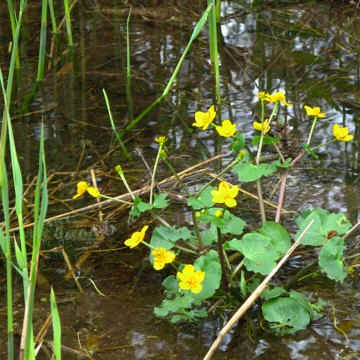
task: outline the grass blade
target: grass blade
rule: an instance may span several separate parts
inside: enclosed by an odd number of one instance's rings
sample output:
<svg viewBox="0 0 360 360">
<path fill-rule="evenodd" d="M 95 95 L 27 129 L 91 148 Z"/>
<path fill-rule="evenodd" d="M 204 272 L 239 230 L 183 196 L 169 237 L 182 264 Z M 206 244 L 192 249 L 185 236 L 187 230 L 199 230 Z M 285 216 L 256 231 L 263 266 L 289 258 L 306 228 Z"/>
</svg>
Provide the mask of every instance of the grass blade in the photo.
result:
<svg viewBox="0 0 360 360">
<path fill-rule="evenodd" d="M 53 34 L 57 34 L 57 24 L 55 14 L 53 0 L 48 0 L 49 9 L 51 21 L 52 26 L 52 30 Z"/>
<path fill-rule="evenodd" d="M 120 135 L 117 129 L 113 119 L 110 107 L 110 105 L 106 91 L 103 88 L 103 93 L 105 100 L 106 105 L 113 132 L 114 132 L 117 139 L 121 148 L 126 159 L 131 159 L 131 156 L 122 140 Z"/>
<path fill-rule="evenodd" d="M 130 33 L 129 26 L 130 24 L 131 8 L 127 19 L 126 30 L 126 51 L 127 49 L 126 58 L 127 69 L 126 84 L 126 95 L 128 107 L 128 118 L 130 122 L 132 122 L 134 117 L 133 110 L 133 105 L 131 87 L 131 69 L 130 48 Z"/>
<path fill-rule="evenodd" d="M 4 161 L 1 161 L 0 167 L 2 168 L 1 173 L 3 177 L 1 180 L 2 185 L 1 190 L 2 203 L 4 219 L 5 229 L 5 233 L 0 229 L 0 241 L 1 249 L 6 259 L 6 280 L 7 302 L 7 322 L 8 344 L 8 360 L 13 360 L 14 358 L 13 316 L 13 301 L 12 278 L 12 265 L 11 254 L 10 231 L 10 224 L 9 195 L 8 184 L 6 166 Z"/>
<path fill-rule="evenodd" d="M 214 77 L 215 81 L 216 97 L 216 101 L 218 106 L 217 113 L 221 115 L 221 98 L 220 85 L 219 58 L 218 50 L 217 27 L 217 9 L 215 5 L 215 0 L 209 0 L 208 2 L 213 5 L 209 17 L 209 47 L 211 60 L 213 67 Z"/>
<path fill-rule="evenodd" d="M 50 298 L 51 308 L 52 319 L 53 331 L 53 351 L 55 355 L 56 360 L 61 360 L 61 323 L 59 313 L 53 288 L 51 288 Z"/>
<path fill-rule="evenodd" d="M 39 57 L 38 63 L 37 80 L 38 81 L 42 81 L 44 77 L 45 60 L 46 56 L 46 50 L 47 28 L 47 21 L 48 1 L 46 0 L 42 0 L 41 26 L 40 35 Z"/>
<path fill-rule="evenodd" d="M 68 44 L 71 48 L 73 45 L 72 30 L 71 23 L 70 8 L 69 4 L 69 0 L 64 0 L 65 19 L 66 24 L 66 28 L 68 40 Z"/>
</svg>

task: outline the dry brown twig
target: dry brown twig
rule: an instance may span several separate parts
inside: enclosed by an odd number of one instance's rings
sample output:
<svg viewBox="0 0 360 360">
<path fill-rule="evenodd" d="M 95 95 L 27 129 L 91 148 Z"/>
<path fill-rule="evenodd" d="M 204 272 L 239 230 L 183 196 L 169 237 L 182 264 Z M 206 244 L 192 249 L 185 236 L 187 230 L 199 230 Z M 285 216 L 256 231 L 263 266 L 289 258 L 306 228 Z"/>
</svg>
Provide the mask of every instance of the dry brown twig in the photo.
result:
<svg viewBox="0 0 360 360">
<path fill-rule="evenodd" d="M 121 201 L 126 200 L 131 198 L 131 194 L 129 192 L 124 194 L 114 197 L 114 199 L 107 199 L 94 204 L 89 205 L 84 207 L 67 212 L 45 219 L 46 223 L 76 215 L 80 213 L 88 211 L 101 207 L 118 204 L 117 201 Z M 208 169 L 198 169 L 198 168 L 225 156 L 226 154 L 223 153 L 201 162 L 190 167 L 178 173 L 179 178 L 185 178 L 193 175 L 199 173 L 206 171 Z M 143 187 L 132 192 L 134 196 L 139 196 L 150 191 L 150 184 Z M 157 183 L 157 185 L 165 185 L 177 180 L 175 176 L 171 176 Z M 28 228 L 32 227 L 35 223 L 24 224 L 24 228 Z M 14 232 L 18 231 L 18 227 L 13 227 L 15 228 L 10 229 L 10 232 Z"/>
</svg>

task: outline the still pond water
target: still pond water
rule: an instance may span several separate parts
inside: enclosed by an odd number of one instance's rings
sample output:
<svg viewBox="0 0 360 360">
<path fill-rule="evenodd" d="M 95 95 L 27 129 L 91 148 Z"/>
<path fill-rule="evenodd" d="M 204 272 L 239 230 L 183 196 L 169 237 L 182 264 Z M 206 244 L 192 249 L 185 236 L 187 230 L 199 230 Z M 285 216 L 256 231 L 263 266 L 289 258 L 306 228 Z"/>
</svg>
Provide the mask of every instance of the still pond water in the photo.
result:
<svg viewBox="0 0 360 360">
<path fill-rule="evenodd" d="M 90 178 L 90 169 L 94 169 L 102 192 L 113 196 L 127 192 L 112 169 L 120 162 L 133 189 L 149 184 L 149 176 L 143 162 L 134 150 L 139 149 L 151 167 L 157 152 L 155 136 L 166 135 L 173 165 L 179 172 L 222 151 L 211 132 L 190 131 L 195 111 L 207 109 L 213 102 L 214 91 L 207 46 L 207 33 L 203 32 L 195 43 L 169 96 L 135 127 L 124 139 L 134 158 L 125 161 L 110 127 L 102 92 L 106 88 L 117 127 L 122 128 L 161 94 L 185 47 L 194 25 L 206 7 L 206 1 L 129 1 L 117 2 L 102 0 L 78 2 L 72 14 L 76 47 L 71 53 L 65 46 L 65 38 L 53 43 L 45 83 L 34 91 L 37 58 L 40 4 L 29 3 L 21 44 L 22 68 L 17 80 L 17 91 L 13 108 L 13 120 L 23 173 L 29 187 L 35 172 L 41 117 L 45 119 L 47 164 L 50 181 L 50 217 L 91 203 L 89 197 L 76 202 L 71 199 L 77 181 Z M 333 143 L 323 152 L 320 161 L 305 160 L 289 179 L 286 208 L 296 210 L 318 207 L 344 213 L 355 224 L 359 219 L 359 167 L 360 53 L 360 17 L 355 6 L 325 2 L 270 2 L 223 1 L 220 42 L 223 107 L 221 117 L 231 119 L 244 134 L 252 134 L 252 121 L 258 116 L 257 93 L 262 90 L 273 91 L 284 90 L 293 107 L 288 111 L 287 120 L 292 127 L 294 138 L 301 140 L 309 130 L 309 123 L 303 111 L 304 104 L 321 106 L 328 116 L 320 122 L 314 142 L 318 143 L 331 136 L 332 123 L 347 125 L 356 140 L 350 144 Z M 201 359 L 230 315 L 229 308 L 196 325 L 172 325 L 153 316 L 153 307 L 160 304 L 162 274 L 154 273 L 145 259 L 147 254 L 140 249 L 130 251 L 124 248 L 123 241 L 136 225 L 128 223 L 127 211 L 120 207 L 105 210 L 103 216 L 107 226 L 102 237 L 93 227 L 98 216 L 96 212 L 51 222 L 46 229 L 44 248 L 50 250 L 62 245 L 74 262 L 91 246 L 97 246 L 79 268 L 79 276 L 86 295 L 80 295 L 72 281 L 63 279 L 67 269 L 60 252 L 47 252 L 42 259 L 40 268 L 44 279 L 37 292 L 36 326 L 40 326 L 48 314 L 48 288 L 50 283 L 54 286 L 59 303 L 63 328 L 63 344 L 69 348 L 64 355 L 64 359 L 75 359 L 79 356 L 70 349 L 90 351 L 93 359 Z M 312 279 L 300 289 L 322 296 L 332 304 L 327 315 L 306 330 L 289 337 L 279 338 L 265 332 L 254 308 L 225 340 L 213 359 L 360 359 L 360 299 L 358 276 L 356 272 L 342 284 L 335 284 L 322 277 Z M 11 39 L 5 4 L 0 4 L 0 66 L 6 73 L 8 66 L 7 47 Z M 126 21 L 130 4 L 133 10 L 130 25 L 132 83 L 132 98 L 126 97 Z M 163 215 L 168 221 L 182 226 L 191 217 L 180 202 Z M 5 358 L 5 312 L 2 295 L 0 302 L 0 357 Z M 248 220 L 257 223 L 257 204 L 246 200 L 240 209 Z M 347 255 L 356 255 L 360 238 L 355 235 L 348 242 Z M 193 187 L 206 181 L 198 176 L 187 181 Z M 291 261 L 288 270 L 296 267 L 301 258 L 301 253 Z M 164 178 L 171 175 L 161 166 L 158 176 Z M 96 292 L 90 278 L 107 297 Z M 22 304 L 21 290 L 14 296 Z M 351 258 L 352 265 L 358 263 L 360 256 Z M 333 327 L 334 318 L 343 333 Z M 31 204 L 31 190 L 27 198 Z"/>
</svg>

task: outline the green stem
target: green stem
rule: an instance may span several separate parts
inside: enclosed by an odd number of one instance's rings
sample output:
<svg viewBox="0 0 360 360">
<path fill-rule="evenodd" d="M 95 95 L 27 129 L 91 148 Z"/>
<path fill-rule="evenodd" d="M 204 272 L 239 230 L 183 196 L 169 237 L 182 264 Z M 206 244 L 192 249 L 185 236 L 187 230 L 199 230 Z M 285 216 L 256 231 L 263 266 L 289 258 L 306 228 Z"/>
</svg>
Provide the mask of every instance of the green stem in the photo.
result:
<svg viewBox="0 0 360 360">
<path fill-rule="evenodd" d="M 218 237 L 217 241 L 218 249 L 217 249 L 222 271 L 222 278 L 223 288 L 226 290 L 228 290 L 229 286 L 229 282 L 227 269 L 225 265 L 225 260 L 223 246 L 223 241 L 220 229 L 218 227 L 217 229 L 217 233 Z"/>
<path fill-rule="evenodd" d="M 127 160 L 131 160 L 131 156 L 126 147 L 116 127 L 115 123 L 113 119 L 109 101 L 106 91 L 103 88 L 103 93 L 107 109 L 109 117 L 110 122 L 112 127 L 112 129 L 115 135 L 122 150 L 124 155 Z"/>
<path fill-rule="evenodd" d="M 133 203 L 123 200 L 112 197 L 102 194 L 100 194 L 100 197 L 106 199 L 112 200 L 118 202 L 129 205 L 133 205 L 131 204 Z"/>
<path fill-rule="evenodd" d="M 129 192 L 132 199 L 135 200 L 135 197 L 124 175 L 121 165 L 117 165 L 115 168 L 115 169 L 123 182 L 128 192 Z"/>
<path fill-rule="evenodd" d="M 48 4 L 47 0 L 42 0 L 41 26 L 40 35 L 39 57 L 37 75 L 37 81 L 42 81 L 44 77 L 44 73 L 46 54 L 46 50 L 47 28 L 47 20 Z"/>
<path fill-rule="evenodd" d="M 150 197 L 149 201 L 150 205 L 152 205 L 153 199 L 153 190 L 155 182 L 155 178 L 159 161 L 160 157 L 163 147 L 164 144 L 162 143 L 160 143 L 154 166 L 154 171 L 153 169 L 152 175 L 150 191 Z"/>
<path fill-rule="evenodd" d="M 72 31 L 71 22 L 70 11 L 69 0 L 64 0 L 64 4 L 65 18 L 66 28 L 68 40 L 68 44 L 71 48 L 73 45 Z"/>
<path fill-rule="evenodd" d="M 178 245 L 173 246 L 185 252 L 192 254 L 198 255 L 199 254 L 195 251 Z M 148 243 L 144 241 L 141 242 L 141 243 L 148 247 L 148 248 L 152 250 L 156 249 L 157 248 Z"/>
<path fill-rule="evenodd" d="M 266 221 L 266 216 L 264 203 L 261 185 L 260 179 L 259 178 L 256 182 L 259 201 L 259 205 L 261 216 L 263 225 Z M 261 132 L 259 144 L 256 159 L 256 163 L 257 167 L 260 163 L 260 160 L 262 151 L 264 135 L 265 135 L 264 130 L 261 131 Z M 261 99 L 261 113 L 262 127 L 265 121 L 264 116 L 264 101 L 265 100 Z M 269 126 L 278 108 L 278 102 L 276 102 L 269 119 Z"/>
<path fill-rule="evenodd" d="M 311 141 L 312 136 L 317 122 L 318 118 L 316 115 L 313 120 L 312 126 L 307 140 L 306 145 L 309 145 Z"/>
<path fill-rule="evenodd" d="M 337 141 L 336 139 L 333 139 L 329 141 L 321 144 L 312 148 L 309 149 L 313 151 L 319 149 L 320 147 L 325 146 Z"/>
</svg>

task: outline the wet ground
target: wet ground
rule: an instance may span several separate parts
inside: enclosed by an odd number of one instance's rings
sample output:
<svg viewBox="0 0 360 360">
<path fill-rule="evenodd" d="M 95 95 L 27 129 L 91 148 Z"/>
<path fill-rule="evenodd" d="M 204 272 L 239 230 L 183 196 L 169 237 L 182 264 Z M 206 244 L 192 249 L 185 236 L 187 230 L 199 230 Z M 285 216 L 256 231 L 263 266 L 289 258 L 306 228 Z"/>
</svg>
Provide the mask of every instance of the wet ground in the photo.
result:
<svg viewBox="0 0 360 360">
<path fill-rule="evenodd" d="M 92 203 L 88 198 L 76 202 L 71 199 L 77 181 L 90 177 L 89 170 L 94 168 L 102 193 L 117 195 L 127 192 L 112 168 L 120 163 L 132 188 L 137 189 L 149 183 L 149 176 L 143 162 L 133 151 L 138 147 L 149 163 L 153 164 L 157 148 L 154 137 L 167 134 L 170 159 L 178 172 L 222 151 L 211 132 L 200 134 L 191 130 L 194 111 L 207 109 L 213 102 L 214 92 L 205 30 L 194 45 L 169 96 L 125 136 L 126 145 L 133 155 L 133 160 L 125 160 L 111 129 L 102 93 L 106 89 L 117 126 L 121 129 L 131 122 L 132 112 L 137 115 L 161 94 L 185 47 L 195 23 L 207 5 L 205 1 L 193 1 L 145 2 L 126 1 L 115 7 L 113 1 L 79 1 L 72 14 L 76 47 L 72 52 L 67 49 L 65 35 L 51 44 L 54 51 L 49 53 L 46 79 L 40 89 L 34 89 L 37 58 L 40 5 L 29 3 L 21 45 L 22 67 L 17 79 L 17 90 L 13 107 L 13 120 L 20 159 L 29 190 L 26 199 L 32 201 L 31 182 L 35 175 L 40 123 L 44 117 L 46 129 L 46 148 L 50 188 L 49 217 Z M 324 150 L 319 161 L 305 160 L 289 178 L 286 208 L 296 210 L 318 207 L 344 212 L 353 223 L 359 221 L 359 152 L 360 66 L 360 22 L 357 7 L 341 2 L 263 2 L 223 1 L 221 29 L 222 117 L 232 119 L 244 133 L 252 133 L 252 122 L 258 113 L 256 94 L 260 90 L 285 90 L 289 101 L 295 105 L 286 114 L 295 138 L 300 139 L 307 133 L 310 125 L 303 111 L 303 104 L 318 105 L 327 113 L 326 119 L 320 121 L 315 143 L 331 137 L 332 123 L 345 124 L 356 137 L 350 144 L 334 143 Z M 45 252 L 40 267 L 44 279 L 38 288 L 36 322 L 39 327 L 48 315 L 48 285 L 53 284 L 58 298 L 63 327 L 63 344 L 68 347 L 64 359 L 77 359 L 78 351 L 87 352 L 94 359 L 201 359 L 234 309 L 227 309 L 196 325 L 172 325 L 153 316 L 153 307 L 161 302 L 161 282 L 163 274 L 153 273 L 142 249 L 130 251 L 124 248 L 123 241 L 135 226 L 128 223 L 127 210 L 112 207 L 103 212 L 107 226 L 104 237 L 93 229 L 99 214 L 95 212 L 52 222 L 46 227 L 44 249 L 64 246 L 74 263 L 92 246 L 98 244 L 79 268 L 79 279 L 86 293 L 81 296 L 71 280 L 63 280 L 67 270 L 61 253 Z M 336 284 L 321 277 L 305 282 L 301 289 L 328 299 L 331 304 L 327 316 L 312 324 L 310 328 L 293 336 L 278 338 L 266 332 L 254 309 L 227 338 L 213 359 L 360 359 L 360 332 L 358 275 L 355 271 L 343 284 Z M 5 73 L 9 63 L 7 51 L 11 33 L 4 4 L 0 4 L 0 66 Z M 132 108 L 126 98 L 126 21 L 130 2 L 132 6 L 130 29 L 132 76 Z M 164 213 L 165 218 L 180 225 L 190 219 L 182 203 Z M 245 217 L 256 222 L 257 204 L 244 199 L 239 208 Z M 356 255 L 360 237 L 348 239 L 348 256 Z M 0 332 L 5 330 L 5 311 L 2 296 L 0 302 Z M 5 336 L 0 336 L 0 358 L 5 356 Z M 198 176 L 186 180 L 190 186 L 201 183 L 204 179 Z M 170 175 L 165 168 L 160 167 L 159 179 Z M 286 271 L 298 266 L 298 255 Z M 355 256 L 348 261 L 356 265 L 359 258 Z M 20 287 L 16 297 L 22 304 Z M 335 318 L 341 331 L 334 329 Z M 106 297 L 97 292 L 91 280 Z"/>
</svg>

